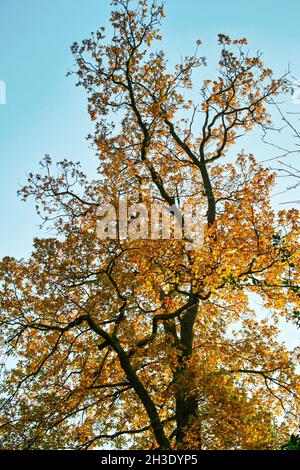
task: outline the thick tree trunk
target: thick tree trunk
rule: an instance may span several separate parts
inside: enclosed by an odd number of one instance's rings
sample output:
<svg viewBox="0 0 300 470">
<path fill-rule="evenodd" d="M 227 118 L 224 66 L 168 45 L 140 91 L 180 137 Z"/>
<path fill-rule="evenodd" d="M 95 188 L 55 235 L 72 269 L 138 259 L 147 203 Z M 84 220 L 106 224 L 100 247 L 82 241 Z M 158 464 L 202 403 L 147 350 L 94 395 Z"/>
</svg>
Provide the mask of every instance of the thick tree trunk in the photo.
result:
<svg viewBox="0 0 300 470">
<path fill-rule="evenodd" d="M 181 353 L 179 356 L 179 362 L 178 367 L 175 373 L 176 393 L 176 425 L 177 423 L 176 438 L 177 448 L 181 448 L 184 447 L 184 441 L 185 433 L 188 432 L 188 425 L 191 420 L 197 416 L 198 408 L 198 401 L 197 397 L 193 391 L 194 387 L 194 379 L 193 372 L 187 368 L 187 360 L 191 357 L 193 345 L 193 330 L 198 308 L 198 302 L 187 310 L 181 320 L 180 337 L 180 345 Z M 201 448 L 200 435 L 199 438 L 199 443 L 197 447 Z"/>
</svg>

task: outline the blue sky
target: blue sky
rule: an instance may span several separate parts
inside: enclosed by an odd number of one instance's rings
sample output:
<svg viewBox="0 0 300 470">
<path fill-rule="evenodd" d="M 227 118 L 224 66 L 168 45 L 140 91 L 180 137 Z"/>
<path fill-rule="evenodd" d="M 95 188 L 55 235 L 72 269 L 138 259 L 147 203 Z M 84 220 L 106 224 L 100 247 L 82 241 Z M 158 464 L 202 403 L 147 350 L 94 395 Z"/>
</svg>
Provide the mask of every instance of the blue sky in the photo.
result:
<svg viewBox="0 0 300 470">
<path fill-rule="evenodd" d="M 85 137 L 91 128 L 86 109 L 86 100 L 83 91 L 74 86 L 74 79 L 64 77 L 73 62 L 69 47 L 74 40 L 79 41 L 101 26 L 107 24 L 111 0 L 0 0 L 0 79 L 6 83 L 7 95 L 7 105 L 0 105 L 0 225 L 0 256 L 9 255 L 19 257 L 27 256 L 31 250 L 33 236 L 41 235 L 37 226 L 39 222 L 32 203 L 25 204 L 18 200 L 16 193 L 20 185 L 25 182 L 27 172 L 36 170 L 38 162 L 46 152 L 58 160 L 65 158 L 81 160 L 86 168 L 92 171 L 96 163 Z M 216 35 L 221 32 L 236 37 L 247 37 L 252 51 L 264 51 L 265 62 L 279 75 L 285 72 L 289 63 L 294 76 L 300 78 L 300 63 L 299 58 L 300 30 L 299 25 L 300 1 L 291 0 L 285 3 L 278 0 L 254 0 L 247 2 L 237 1 L 166 0 L 167 17 L 163 26 L 164 46 L 172 61 L 194 50 L 195 39 L 204 40 L 203 55 L 207 56 L 210 65 L 206 74 L 214 70 L 216 55 Z M 256 142 L 257 136 L 247 138 L 247 151 L 262 151 Z"/>
<path fill-rule="evenodd" d="M 86 111 L 86 103 L 83 91 L 74 87 L 74 79 L 65 77 L 66 70 L 72 67 L 73 60 L 69 48 L 72 42 L 85 37 L 99 26 L 107 23 L 110 6 L 110 0 L 0 0 L 0 80 L 5 81 L 7 90 L 7 105 L 0 105 L 0 225 L 0 255 L 24 256 L 30 252 L 32 236 L 38 234 L 37 221 L 32 204 L 26 205 L 17 200 L 16 191 L 26 178 L 26 173 L 37 168 L 37 163 L 46 152 L 56 159 L 67 158 L 84 161 L 88 167 L 94 165 L 93 156 L 84 138 L 91 128 Z M 220 31 L 236 37 L 247 36 L 254 52 L 259 49 L 264 52 L 266 62 L 279 74 L 284 73 L 289 62 L 295 75 L 300 77 L 299 53 L 300 35 L 299 21 L 300 3 L 295 0 L 289 0 L 287 8 L 281 1 L 271 0 L 244 2 L 233 0 L 226 2 L 219 0 L 211 2 L 195 0 L 167 0 L 167 16 L 163 29 L 165 39 L 164 44 L 172 60 L 193 50 L 195 39 L 200 38 L 204 41 L 203 54 L 207 56 L 209 63 L 213 64 L 216 56 L 216 36 Z M 255 148 L 255 137 L 247 142 Z"/>
</svg>

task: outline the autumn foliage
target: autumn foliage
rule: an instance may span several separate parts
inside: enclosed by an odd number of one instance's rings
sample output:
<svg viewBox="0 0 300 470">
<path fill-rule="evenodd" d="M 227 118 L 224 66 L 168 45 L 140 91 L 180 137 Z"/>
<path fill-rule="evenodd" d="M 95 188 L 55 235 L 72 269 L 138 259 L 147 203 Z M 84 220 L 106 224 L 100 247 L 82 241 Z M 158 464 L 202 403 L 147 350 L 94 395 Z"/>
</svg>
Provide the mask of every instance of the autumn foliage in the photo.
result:
<svg viewBox="0 0 300 470">
<path fill-rule="evenodd" d="M 258 163 L 253 155 L 239 149 L 238 140 L 255 127 L 264 128 L 271 125 L 269 111 L 272 100 L 285 90 L 285 80 L 274 78 L 271 70 L 265 67 L 260 55 L 249 56 L 246 39 L 232 40 L 227 35 L 219 34 L 220 53 L 218 78 L 194 83 L 199 103 L 191 99 L 193 71 L 205 73 L 205 59 L 199 55 L 201 42 L 197 41 L 195 54 L 185 59 L 172 69 L 159 45 L 159 31 L 164 12 L 160 2 L 114 0 L 111 18 L 112 37 L 108 41 L 102 28 L 82 43 L 73 45 L 78 83 L 87 91 L 89 112 L 96 130 L 90 138 L 99 160 L 98 173 L 93 181 L 87 178 L 77 163 L 62 161 L 54 167 L 49 156 L 43 160 L 41 175 L 30 174 L 28 184 L 21 192 L 24 198 L 34 197 L 42 219 L 52 228 L 52 238 L 35 239 L 31 257 L 27 260 L 5 257 L 0 264 L 1 333 L 6 356 L 13 359 L 2 372 L 0 430 L 4 447 L 14 449 L 88 449 L 106 447 L 145 449 L 275 449 L 286 441 L 297 425 L 299 381 L 296 371 L 298 351 L 289 352 L 278 339 L 278 321 L 281 316 L 291 320 L 299 308 L 299 213 L 295 210 L 275 212 L 270 201 L 270 192 L 276 181 L 276 175 Z M 111 202 L 116 208 L 121 194 L 126 194 L 130 202 L 143 202 L 149 206 L 155 200 L 180 207 L 186 201 L 205 206 L 206 222 L 203 244 L 194 250 L 188 250 L 186 240 L 101 240 L 96 236 L 97 206 Z M 253 295 L 259 296 L 260 302 L 270 312 L 267 319 L 251 307 Z"/>
</svg>

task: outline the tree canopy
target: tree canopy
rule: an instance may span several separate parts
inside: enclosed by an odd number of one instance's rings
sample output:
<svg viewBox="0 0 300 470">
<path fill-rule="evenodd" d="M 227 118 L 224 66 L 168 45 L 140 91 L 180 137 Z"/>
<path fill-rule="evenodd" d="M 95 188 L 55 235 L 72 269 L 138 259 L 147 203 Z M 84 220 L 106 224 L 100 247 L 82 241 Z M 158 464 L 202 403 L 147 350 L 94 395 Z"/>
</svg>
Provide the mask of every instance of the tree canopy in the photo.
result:
<svg viewBox="0 0 300 470">
<path fill-rule="evenodd" d="M 258 53 L 251 57 L 245 38 L 235 40 L 221 33 L 218 38 L 220 49 L 218 76 L 196 84 L 199 103 L 190 98 L 194 71 L 205 69 L 206 59 L 200 55 L 201 41 L 197 41 L 195 53 L 185 58 L 172 69 L 163 50 L 159 49 L 161 22 L 165 13 L 161 2 L 114 0 L 111 16 L 111 37 L 107 40 L 103 27 L 81 43 L 72 44 L 78 84 L 86 90 L 90 115 L 95 124 L 95 133 L 89 137 L 100 164 L 94 181 L 87 177 L 78 163 L 63 161 L 54 165 L 49 155 L 41 162 L 41 174 L 30 174 L 28 183 L 21 191 L 22 198 L 34 197 L 40 215 L 52 230 L 52 237 L 35 239 L 32 254 L 28 260 L 5 257 L 0 264 L 1 334 L 5 356 L 14 358 L 14 365 L 2 370 L 0 432 L 4 447 L 15 449 L 88 449 L 106 447 L 145 449 L 275 449 L 286 441 L 297 425 L 299 382 L 296 367 L 299 361 L 298 350 L 291 352 L 278 339 L 280 316 L 292 320 L 300 309 L 299 284 L 299 210 L 274 211 L 269 195 L 276 182 L 276 174 L 260 164 L 251 153 L 237 149 L 240 138 L 255 127 L 266 129 L 271 125 L 269 106 L 277 96 L 286 91 L 285 77 L 275 78 Z M 203 243 L 191 250 L 186 239 L 99 239 L 96 232 L 98 207 L 110 203 L 118 211 L 119 198 L 126 194 L 129 203 L 142 203 L 149 208 L 155 200 L 179 209 L 186 203 L 206 208 Z M 254 293 L 271 313 L 267 320 L 250 306 Z"/>
</svg>

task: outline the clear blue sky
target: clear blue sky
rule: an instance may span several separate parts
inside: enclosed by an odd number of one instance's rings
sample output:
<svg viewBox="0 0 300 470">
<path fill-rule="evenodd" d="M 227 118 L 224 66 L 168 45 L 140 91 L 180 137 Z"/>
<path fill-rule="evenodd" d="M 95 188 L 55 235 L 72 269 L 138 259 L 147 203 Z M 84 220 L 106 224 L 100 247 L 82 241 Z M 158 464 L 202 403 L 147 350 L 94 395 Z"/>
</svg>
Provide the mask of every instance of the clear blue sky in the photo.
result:
<svg viewBox="0 0 300 470">
<path fill-rule="evenodd" d="M 72 67 L 72 58 L 69 47 L 73 41 L 86 37 L 99 26 L 107 24 L 111 0 L 0 0 L 0 80 L 5 81 L 7 89 L 7 105 L 0 105 L 0 257 L 7 255 L 22 257 L 31 253 L 32 237 L 40 234 L 37 227 L 38 219 L 35 215 L 33 204 L 25 204 L 19 201 L 16 195 L 17 189 L 26 179 L 26 173 L 37 168 L 38 161 L 47 153 L 57 160 L 65 158 L 83 161 L 85 167 L 90 170 L 96 165 L 85 138 L 90 129 L 90 125 L 86 110 L 86 101 L 83 91 L 74 87 L 74 79 L 65 77 L 66 70 Z M 259 50 L 264 52 L 266 63 L 279 75 L 285 72 L 289 63 L 295 77 L 300 78 L 299 48 L 300 44 L 300 2 L 296 0 L 285 2 L 277 0 L 226 1 L 222 0 L 205 1 L 197 0 L 166 0 L 167 17 L 163 26 L 164 45 L 172 61 L 194 50 L 195 40 L 199 38 L 204 41 L 203 54 L 214 67 L 216 55 L 216 35 L 221 32 L 236 37 L 247 37 L 253 53 Z M 290 345 L 295 344 L 299 335 L 293 328 L 283 325 L 283 336 Z M 247 151 L 261 151 L 254 136 L 247 139 Z M 253 299 L 254 307 L 259 308 L 258 300 Z"/>
<path fill-rule="evenodd" d="M 74 80 L 65 77 L 66 70 L 73 66 L 69 47 L 73 41 L 86 37 L 99 26 L 107 23 L 110 6 L 110 0 L 0 0 L 0 79 L 5 81 L 7 89 L 7 105 L 0 105 L 0 225 L 0 255 L 24 256 L 30 252 L 32 236 L 38 233 L 36 216 L 32 205 L 22 203 L 17 199 L 16 192 L 20 184 L 24 183 L 26 172 L 37 169 L 37 163 L 46 152 L 56 159 L 68 158 L 83 161 L 92 167 L 93 157 L 84 138 L 90 129 L 83 91 L 74 87 Z M 259 49 L 264 52 L 266 62 L 280 75 L 290 63 L 295 75 L 300 78 L 299 52 L 300 36 L 299 20 L 300 14 L 300 2 L 293 0 L 284 3 L 278 0 L 253 0 L 249 2 L 216 0 L 212 1 L 190 0 L 167 0 L 167 17 L 164 25 L 165 47 L 173 60 L 193 50 L 195 40 L 200 37 L 204 42 L 203 53 L 212 64 L 215 57 L 216 36 L 220 31 L 234 36 L 247 36 L 254 52 Z"/>
</svg>

